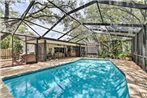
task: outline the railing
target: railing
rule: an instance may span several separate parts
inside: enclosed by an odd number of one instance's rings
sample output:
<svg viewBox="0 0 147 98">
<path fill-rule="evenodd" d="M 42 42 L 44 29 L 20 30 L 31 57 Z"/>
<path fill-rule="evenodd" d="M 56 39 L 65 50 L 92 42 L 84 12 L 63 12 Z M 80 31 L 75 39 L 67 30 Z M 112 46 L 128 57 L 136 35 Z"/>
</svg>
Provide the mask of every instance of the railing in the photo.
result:
<svg viewBox="0 0 147 98">
<path fill-rule="evenodd" d="M 134 57 L 133 61 L 136 63 L 141 67 L 147 72 L 147 56 L 140 55 L 135 53 L 133 53 L 133 59 Z"/>
<path fill-rule="evenodd" d="M 134 53 L 133 55 L 141 57 L 147 59 L 147 56 L 137 55 L 139 54 Z"/>
</svg>

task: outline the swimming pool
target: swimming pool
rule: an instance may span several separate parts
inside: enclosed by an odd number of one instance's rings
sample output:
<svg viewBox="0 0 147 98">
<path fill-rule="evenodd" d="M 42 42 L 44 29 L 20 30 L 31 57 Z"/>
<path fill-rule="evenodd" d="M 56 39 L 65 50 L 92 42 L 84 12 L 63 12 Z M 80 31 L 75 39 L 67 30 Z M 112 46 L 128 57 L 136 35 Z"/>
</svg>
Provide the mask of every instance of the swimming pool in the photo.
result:
<svg viewBox="0 0 147 98">
<path fill-rule="evenodd" d="M 3 80 L 9 90 L 12 94 L 14 98 L 129 98 L 129 95 L 127 83 L 124 75 L 111 61 L 99 60 L 78 60 L 78 61 L 66 64 L 63 65 L 58 67 L 52 68 L 48 68 L 48 69 L 20 76 L 7 79 Z"/>
</svg>

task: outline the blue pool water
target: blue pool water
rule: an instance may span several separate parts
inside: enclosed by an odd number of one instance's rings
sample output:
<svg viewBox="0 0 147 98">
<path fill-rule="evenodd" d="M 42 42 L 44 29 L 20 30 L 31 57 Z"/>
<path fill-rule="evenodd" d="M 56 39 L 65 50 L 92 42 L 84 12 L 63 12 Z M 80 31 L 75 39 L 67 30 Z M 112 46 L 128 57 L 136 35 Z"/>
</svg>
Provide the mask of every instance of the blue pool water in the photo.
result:
<svg viewBox="0 0 147 98">
<path fill-rule="evenodd" d="M 125 79 L 125 77 L 115 66 L 111 61 L 93 60 L 78 60 L 78 61 L 71 63 L 65 64 L 62 66 L 51 68 L 41 71 L 36 72 L 34 73 L 21 76 L 4 80 L 4 82 L 12 94 L 14 98 L 129 98 L 129 95 L 127 83 Z"/>
</svg>

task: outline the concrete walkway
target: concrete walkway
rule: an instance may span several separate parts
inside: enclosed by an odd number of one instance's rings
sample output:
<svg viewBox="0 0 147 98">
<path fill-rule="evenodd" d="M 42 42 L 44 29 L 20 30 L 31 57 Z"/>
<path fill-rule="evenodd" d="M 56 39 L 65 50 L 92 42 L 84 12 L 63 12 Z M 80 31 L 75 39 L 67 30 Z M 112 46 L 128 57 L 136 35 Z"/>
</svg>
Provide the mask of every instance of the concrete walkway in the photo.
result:
<svg viewBox="0 0 147 98">
<path fill-rule="evenodd" d="M 118 60 L 111 60 L 126 74 L 127 82 L 128 80 L 129 91 L 131 98 L 147 98 L 147 73 L 146 73 L 138 66 L 133 62 L 132 61 Z M 28 72 L 31 72 L 46 68 L 50 67 L 59 66 L 61 64 L 62 64 L 78 60 L 79 58 L 66 58 L 64 59 L 57 59 L 45 62 L 40 62 L 36 64 L 32 64 L 26 65 L 17 66 L 5 68 L 1 68 L 0 71 L 1 72 L 0 79 L 0 98 L 12 98 L 12 96 L 2 81 L 2 78 L 8 77 L 21 74 Z"/>
<path fill-rule="evenodd" d="M 147 98 L 147 73 L 145 72 L 138 66 L 133 62 L 132 61 L 118 60 L 113 60 L 114 63 L 125 73 L 127 80 L 129 88 L 129 91 L 131 98 Z"/>
</svg>

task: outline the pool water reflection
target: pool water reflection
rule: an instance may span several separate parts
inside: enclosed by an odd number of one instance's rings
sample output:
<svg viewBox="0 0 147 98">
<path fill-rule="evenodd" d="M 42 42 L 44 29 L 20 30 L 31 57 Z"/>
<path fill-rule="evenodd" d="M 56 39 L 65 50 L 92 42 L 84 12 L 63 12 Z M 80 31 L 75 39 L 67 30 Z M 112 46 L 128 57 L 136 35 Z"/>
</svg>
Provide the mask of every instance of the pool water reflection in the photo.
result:
<svg viewBox="0 0 147 98">
<path fill-rule="evenodd" d="M 129 98 L 129 95 L 127 83 L 125 77 L 115 66 L 111 61 L 93 60 L 80 60 L 75 62 L 66 64 L 65 65 L 53 68 L 49 68 L 49 69 L 22 76 L 9 79 L 5 80 L 4 81 L 6 85 L 14 97 L 15 98 Z"/>
</svg>

